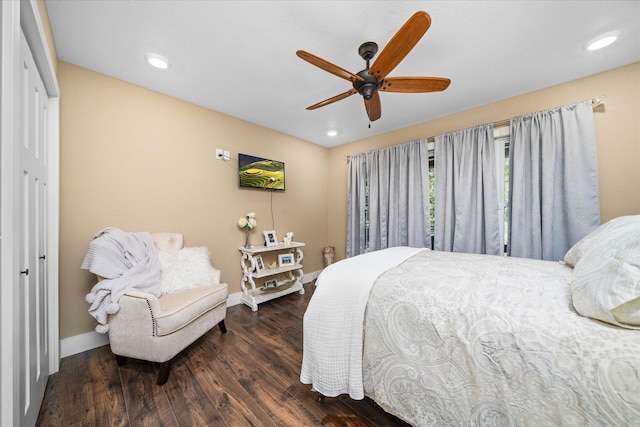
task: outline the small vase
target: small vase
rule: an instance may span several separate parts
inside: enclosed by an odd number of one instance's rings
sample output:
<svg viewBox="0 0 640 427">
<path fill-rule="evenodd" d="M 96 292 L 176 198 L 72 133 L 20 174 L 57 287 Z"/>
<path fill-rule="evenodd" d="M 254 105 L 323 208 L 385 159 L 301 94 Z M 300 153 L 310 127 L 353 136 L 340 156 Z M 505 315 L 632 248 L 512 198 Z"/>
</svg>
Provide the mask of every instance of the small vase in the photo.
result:
<svg viewBox="0 0 640 427">
<path fill-rule="evenodd" d="M 245 248 L 249 248 L 251 247 L 250 240 L 250 230 L 246 229 L 245 232 L 245 242 L 244 246 Z"/>
</svg>

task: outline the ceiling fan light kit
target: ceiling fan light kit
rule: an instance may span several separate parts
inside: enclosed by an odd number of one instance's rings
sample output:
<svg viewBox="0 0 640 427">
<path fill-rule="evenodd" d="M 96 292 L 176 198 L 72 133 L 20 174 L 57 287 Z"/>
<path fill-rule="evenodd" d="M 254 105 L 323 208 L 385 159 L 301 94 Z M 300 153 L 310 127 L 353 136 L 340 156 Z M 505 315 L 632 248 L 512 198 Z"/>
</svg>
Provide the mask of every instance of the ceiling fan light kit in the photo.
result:
<svg viewBox="0 0 640 427">
<path fill-rule="evenodd" d="M 386 77 L 395 68 L 417 43 L 430 27 L 431 19 L 427 12 L 419 11 L 410 17 L 407 21 L 396 33 L 384 48 L 370 67 L 370 62 L 378 51 L 378 45 L 371 41 L 363 43 L 358 50 L 359 55 L 366 61 L 366 69 L 354 74 L 332 63 L 303 50 L 299 50 L 295 53 L 302 59 L 326 71 L 351 82 L 354 88 L 310 106 L 306 109 L 311 110 L 325 106 L 358 93 L 363 97 L 366 111 L 370 121 L 375 121 L 381 117 L 380 91 L 407 93 L 419 93 L 441 91 L 446 89 L 450 83 L 450 79 L 439 77 Z"/>
</svg>

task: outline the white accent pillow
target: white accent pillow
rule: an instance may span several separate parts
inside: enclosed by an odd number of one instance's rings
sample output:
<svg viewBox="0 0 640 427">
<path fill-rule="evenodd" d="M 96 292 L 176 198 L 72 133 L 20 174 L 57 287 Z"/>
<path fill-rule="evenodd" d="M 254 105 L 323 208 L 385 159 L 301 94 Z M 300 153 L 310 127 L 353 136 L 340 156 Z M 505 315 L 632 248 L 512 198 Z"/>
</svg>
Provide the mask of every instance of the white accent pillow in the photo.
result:
<svg viewBox="0 0 640 427">
<path fill-rule="evenodd" d="M 204 285 L 219 284 L 220 271 L 213 268 L 210 259 L 210 253 L 208 247 L 185 247 L 179 250 L 169 251 L 157 251 L 161 266 L 161 287 L 162 293 L 169 293 Z"/>
<path fill-rule="evenodd" d="M 565 257 L 565 263 L 575 262 L 571 288 L 574 307 L 581 315 L 631 329 L 640 329 L 640 215 L 616 218 L 601 226 L 572 247 Z"/>
</svg>

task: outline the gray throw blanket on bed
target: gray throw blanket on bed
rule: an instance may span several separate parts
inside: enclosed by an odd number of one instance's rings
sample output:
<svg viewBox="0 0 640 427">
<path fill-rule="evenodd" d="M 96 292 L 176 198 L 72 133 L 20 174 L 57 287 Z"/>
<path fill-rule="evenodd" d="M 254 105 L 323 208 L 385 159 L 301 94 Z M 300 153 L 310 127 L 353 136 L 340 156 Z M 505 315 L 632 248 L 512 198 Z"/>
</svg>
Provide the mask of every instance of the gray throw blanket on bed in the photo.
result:
<svg viewBox="0 0 640 427">
<path fill-rule="evenodd" d="M 100 333 L 107 333 L 109 328 L 107 321 L 108 314 L 115 314 L 120 308 L 118 303 L 121 296 L 130 290 L 134 289 L 143 291 L 159 297 L 161 293 L 161 284 L 160 280 L 161 268 L 151 235 L 147 232 L 130 233 L 113 227 L 108 227 L 98 232 L 90 243 L 88 251 L 82 263 L 81 267 L 103 278 L 92 289 L 86 297 L 87 302 L 91 305 L 88 311 L 97 321 L 96 331 Z"/>
</svg>

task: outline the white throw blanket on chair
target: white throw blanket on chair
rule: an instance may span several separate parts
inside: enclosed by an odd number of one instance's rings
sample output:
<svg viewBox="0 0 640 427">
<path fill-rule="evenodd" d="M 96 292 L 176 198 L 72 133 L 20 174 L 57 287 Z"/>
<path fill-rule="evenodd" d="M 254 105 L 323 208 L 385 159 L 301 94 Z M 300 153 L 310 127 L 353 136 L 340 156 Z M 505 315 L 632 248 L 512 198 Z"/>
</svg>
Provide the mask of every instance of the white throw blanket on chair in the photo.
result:
<svg viewBox="0 0 640 427">
<path fill-rule="evenodd" d="M 159 297 L 161 293 L 161 284 L 160 280 L 161 270 L 159 261 L 151 235 L 147 232 L 129 233 L 113 227 L 108 227 L 98 232 L 90 243 L 88 251 L 82 263 L 81 268 L 86 269 L 100 277 L 105 278 L 97 283 L 86 297 L 87 302 L 91 304 L 88 311 L 97 321 L 96 331 L 100 333 L 107 333 L 109 328 L 107 321 L 108 314 L 115 314 L 119 309 L 118 302 L 121 296 L 132 289 L 140 290 Z"/>
</svg>

